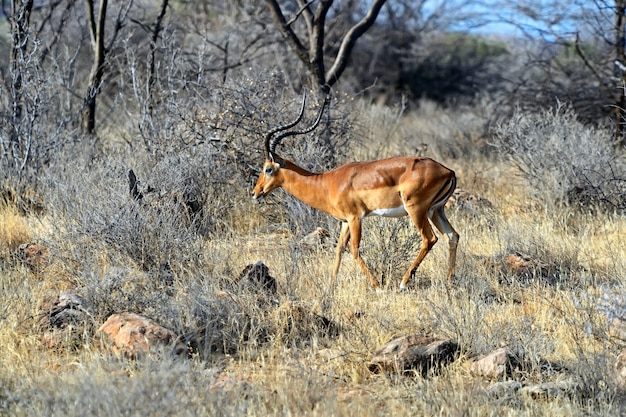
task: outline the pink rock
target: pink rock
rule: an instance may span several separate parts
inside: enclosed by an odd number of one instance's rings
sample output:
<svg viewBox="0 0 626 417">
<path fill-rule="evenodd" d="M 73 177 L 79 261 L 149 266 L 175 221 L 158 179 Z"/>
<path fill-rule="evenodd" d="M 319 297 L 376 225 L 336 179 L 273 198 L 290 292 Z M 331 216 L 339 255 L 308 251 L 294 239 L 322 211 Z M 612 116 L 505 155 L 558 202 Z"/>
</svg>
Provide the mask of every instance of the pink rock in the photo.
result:
<svg viewBox="0 0 626 417">
<path fill-rule="evenodd" d="M 176 355 L 180 355 L 186 352 L 186 347 L 179 339 L 175 333 L 161 326 L 154 321 L 136 314 L 128 313 L 112 314 L 98 330 L 96 334 L 101 335 L 105 346 L 108 346 L 114 353 L 132 358 L 146 354 L 169 349 Z"/>
<path fill-rule="evenodd" d="M 481 357 L 474 361 L 471 365 L 471 370 L 474 374 L 485 377 L 499 379 L 510 373 L 512 368 L 512 365 L 514 361 L 509 352 L 504 348 L 500 348 L 489 354 Z"/>
</svg>

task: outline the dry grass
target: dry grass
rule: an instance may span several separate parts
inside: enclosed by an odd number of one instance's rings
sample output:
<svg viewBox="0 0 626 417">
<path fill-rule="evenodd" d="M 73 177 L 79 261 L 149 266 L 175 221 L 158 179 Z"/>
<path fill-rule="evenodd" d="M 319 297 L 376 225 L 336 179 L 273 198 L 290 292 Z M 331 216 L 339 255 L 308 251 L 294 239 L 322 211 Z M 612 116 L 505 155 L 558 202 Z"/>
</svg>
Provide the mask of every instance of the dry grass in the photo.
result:
<svg viewBox="0 0 626 417">
<path fill-rule="evenodd" d="M 15 252 L 21 244 L 29 242 L 32 238 L 33 233 L 26 219 L 20 214 L 18 209 L 14 205 L 8 204 L 0 203 L 0 257 L 4 258 L 8 255 Z"/>
<path fill-rule="evenodd" d="M 126 225 L 123 213 L 135 213 L 128 202 L 109 203 L 80 191 L 84 208 L 68 206 L 38 219 L 24 218 L 8 207 L 1 208 L 0 242 L 4 260 L 23 242 L 38 240 L 51 245 L 54 260 L 42 271 L 34 272 L 18 262 L 3 262 L 1 273 L 0 362 L 0 415 L 220 415 L 404 416 L 423 415 L 618 415 L 626 409 L 613 376 L 612 363 L 623 345 L 607 336 L 607 314 L 620 303 L 626 278 L 626 218 L 613 214 L 586 214 L 567 208 L 555 212 L 528 198 L 529 193 L 507 163 L 480 156 L 478 152 L 467 158 L 440 158 L 458 173 L 460 186 L 491 201 L 493 207 L 485 211 L 449 210 L 449 218 L 461 235 L 456 284 L 446 284 L 447 249 L 443 238 L 424 262 L 404 294 L 396 291 L 400 277 L 419 247 L 419 236 L 407 220 L 366 219 L 362 248 L 366 259 L 384 280 L 385 292 L 373 292 L 349 253 L 344 256 L 337 287 L 331 292 L 327 282 L 335 251 L 325 248 L 309 249 L 297 243 L 302 235 L 316 229 L 315 216 L 297 207 L 284 210 L 290 198 L 281 194 L 258 206 L 243 198 L 219 220 L 227 226 L 203 237 L 186 231 L 178 243 L 168 234 L 141 235 L 148 229 L 137 215 Z M 210 323 L 222 334 L 222 349 L 200 348 L 190 359 L 126 360 L 99 351 L 90 330 L 112 312 L 123 309 L 144 314 L 179 333 Z M 460 359 L 429 378 L 371 374 L 366 365 L 377 347 L 396 337 L 414 333 L 457 340 L 463 349 Z M 468 359 L 505 345 L 523 360 L 523 367 L 512 377 L 526 386 L 574 376 L 584 387 L 575 393 L 540 401 L 516 392 L 496 399 L 484 391 L 493 382 L 471 375 Z M 95 303 L 93 322 L 71 335 L 73 348 L 49 350 L 42 341 L 37 306 L 48 293 L 71 287 Z M 448 134 L 449 147 L 463 150 L 468 139 L 449 131 L 449 115 L 437 113 L 443 124 L 438 128 L 431 113 L 426 127 L 414 119 L 395 117 L 393 113 L 381 116 L 397 129 L 389 131 L 384 147 L 372 140 L 378 133 L 372 115 L 365 117 L 363 147 L 351 149 L 353 159 L 368 159 L 412 151 L 417 139 L 404 146 L 407 131 L 428 131 L 434 138 Z M 262 260 L 279 283 L 278 308 L 260 307 L 251 293 L 237 292 L 233 282 L 246 265 Z M 508 251 L 518 251 L 538 261 L 554 275 L 552 282 L 539 275 L 523 278 L 501 272 L 492 261 Z M 149 250 L 161 251 L 173 267 L 174 281 L 168 288 L 159 280 L 158 267 L 144 262 L 124 245 L 130 233 Z M 337 323 L 340 332 L 332 336 L 296 315 L 297 306 Z M 85 215 L 98 208 L 104 225 L 116 218 L 115 236 L 103 228 L 88 235 L 92 222 Z M 107 191 L 107 179 L 99 176 L 97 181 L 112 200 L 124 194 Z M 554 363 L 568 370 L 560 373 L 547 371 L 544 363 Z M 162 218 L 161 228 L 170 228 L 169 219 Z M 230 294 L 225 302 L 216 295 L 223 292 Z M 433 144 L 426 151 L 444 153 Z M 45 223 L 56 227 L 33 227 Z"/>
</svg>

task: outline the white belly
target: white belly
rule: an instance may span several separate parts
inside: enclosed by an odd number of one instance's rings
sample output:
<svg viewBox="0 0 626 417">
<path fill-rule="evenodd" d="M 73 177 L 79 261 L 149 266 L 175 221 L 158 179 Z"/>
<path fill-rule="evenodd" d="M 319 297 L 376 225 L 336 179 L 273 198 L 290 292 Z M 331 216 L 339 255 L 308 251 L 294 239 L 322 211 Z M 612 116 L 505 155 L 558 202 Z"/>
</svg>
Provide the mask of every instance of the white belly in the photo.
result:
<svg viewBox="0 0 626 417">
<path fill-rule="evenodd" d="M 372 215 L 376 216 L 389 217 L 402 217 L 408 214 L 403 205 L 398 207 L 390 208 L 378 209 L 374 210 L 367 215 L 372 217 Z"/>
</svg>

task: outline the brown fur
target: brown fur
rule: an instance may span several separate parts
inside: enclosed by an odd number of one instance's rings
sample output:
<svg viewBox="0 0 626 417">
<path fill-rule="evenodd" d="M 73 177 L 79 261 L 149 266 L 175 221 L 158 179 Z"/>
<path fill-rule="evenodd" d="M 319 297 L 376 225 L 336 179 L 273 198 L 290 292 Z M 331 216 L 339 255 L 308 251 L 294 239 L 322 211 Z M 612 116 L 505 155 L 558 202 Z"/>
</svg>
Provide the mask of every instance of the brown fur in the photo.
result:
<svg viewBox="0 0 626 417">
<path fill-rule="evenodd" d="M 339 267 L 342 253 L 349 241 L 352 254 L 375 289 L 379 285 L 360 255 L 359 246 L 361 237 L 362 219 L 378 210 L 396 209 L 403 206 L 422 236 L 422 246 L 416 258 L 402 279 L 400 289 L 404 289 L 413 272 L 436 242 L 437 238 L 433 232 L 430 222 L 449 239 L 449 259 L 448 280 L 452 279 L 455 269 L 456 249 L 459 235 L 451 226 L 444 213 L 444 204 L 456 188 L 456 178 L 454 172 L 430 158 L 414 157 L 397 157 L 369 162 L 353 162 L 324 173 L 312 173 L 281 157 L 274 155 L 273 161 L 266 161 L 261 174 L 254 189 L 254 198 L 263 197 L 275 189 L 281 187 L 305 204 L 334 216 L 343 222 L 337 247 L 332 278 L 333 286 Z"/>
</svg>

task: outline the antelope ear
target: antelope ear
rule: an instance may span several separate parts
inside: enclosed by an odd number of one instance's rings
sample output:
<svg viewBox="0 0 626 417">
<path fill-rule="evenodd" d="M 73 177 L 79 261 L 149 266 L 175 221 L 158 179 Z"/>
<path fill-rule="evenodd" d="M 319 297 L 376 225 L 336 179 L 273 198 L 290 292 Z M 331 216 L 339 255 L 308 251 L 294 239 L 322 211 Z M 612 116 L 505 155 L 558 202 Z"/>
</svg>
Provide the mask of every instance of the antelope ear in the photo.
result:
<svg viewBox="0 0 626 417">
<path fill-rule="evenodd" d="M 278 168 L 283 168 L 285 165 L 285 160 L 281 157 L 278 155 L 272 155 L 272 162 L 277 165 Z"/>
</svg>

